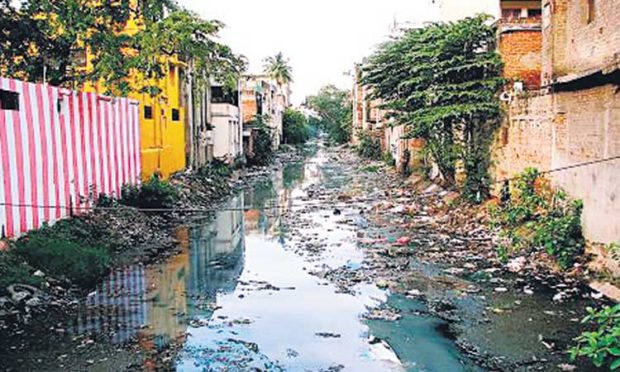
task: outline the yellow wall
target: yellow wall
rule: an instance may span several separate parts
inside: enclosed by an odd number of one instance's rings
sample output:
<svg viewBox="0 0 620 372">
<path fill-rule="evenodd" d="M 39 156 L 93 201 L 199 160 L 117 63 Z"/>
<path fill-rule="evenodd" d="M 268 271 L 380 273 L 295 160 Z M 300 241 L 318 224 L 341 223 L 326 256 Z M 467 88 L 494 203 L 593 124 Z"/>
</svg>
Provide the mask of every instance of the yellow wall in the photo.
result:
<svg viewBox="0 0 620 372">
<path fill-rule="evenodd" d="M 160 172 L 166 180 L 173 173 L 183 170 L 186 166 L 185 117 L 185 108 L 181 106 L 182 82 L 180 78 L 180 74 L 185 65 L 175 57 L 166 58 L 162 57 L 162 64 L 164 64 L 165 77 L 157 83 L 162 92 L 153 98 L 149 94 L 139 93 L 141 88 L 148 85 L 140 74 L 135 74 L 131 82 L 134 89 L 130 96 L 140 102 L 141 150 L 142 154 L 142 179 L 147 180 L 156 172 Z M 125 32 L 132 34 L 137 32 L 141 26 L 139 20 L 132 20 L 128 22 Z M 85 91 L 101 92 L 105 91 L 102 84 L 87 84 L 83 87 Z M 152 119 L 145 119 L 145 106 L 150 106 L 152 110 Z M 174 109 L 179 109 L 179 121 L 172 121 L 172 113 Z M 87 58 L 87 69 L 92 67 L 90 54 Z"/>
<path fill-rule="evenodd" d="M 129 95 L 140 102 L 140 114 L 142 149 L 142 178 L 145 180 L 151 177 L 153 173 L 160 172 L 166 179 L 172 174 L 184 169 L 186 165 L 185 142 L 185 109 L 181 105 L 181 83 L 179 73 L 183 66 L 174 59 L 172 59 L 166 63 L 166 77 L 157 84 L 162 91 L 159 95 L 152 97 L 148 94 L 142 93 L 136 93 Z M 151 106 L 152 119 L 145 118 L 145 106 Z M 174 122 L 172 113 L 175 108 L 179 110 L 179 120 Z M 136 78 L 136 87 L 144 85 L 140 78 Z M 138 88 L 134 91 L 138 92 Z"/>
</svg>

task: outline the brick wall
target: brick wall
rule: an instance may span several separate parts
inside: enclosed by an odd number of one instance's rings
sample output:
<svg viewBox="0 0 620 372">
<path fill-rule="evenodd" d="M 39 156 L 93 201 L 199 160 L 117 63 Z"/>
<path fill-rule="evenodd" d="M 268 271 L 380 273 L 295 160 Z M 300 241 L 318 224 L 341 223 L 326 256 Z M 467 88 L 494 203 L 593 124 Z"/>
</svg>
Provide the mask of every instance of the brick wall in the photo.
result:
<svg viewBox="0 0 620 372">
<path fill-rule="evenodd" d="M 504 64 L 503 76 L 511 81 L 523 81 L 528 89 L 536 89 L 540 88 L 541 78 L 541 67 L 542 33 L 539 25 L 533 25 L 529 24 L 517 25 L 506 24 L 501 26 L 499 40 L 499 48 Z"/>
<path fill-rule="evenodd" d="M 242 99 L 243 119 L 243 123 L 247 123 L 252 121 L 258 112 L 258 108 L 256 99 L 254 94 L 250 94 L 246 95 L 245 92 Z"/>
<path fill-rule="evenodd" d="M 529 166 L 545 170 L 554 169 L 566 166 L 620 155 L 620 96 L 615 85 L 611 84 L 593 88 L 516 99 L 508 109 L 507 119 L 498 132 L 494 152 L 494 168 L 492 172 L 496 180 L 513 176 Z M 617 241 L 620 237 L 620 196 L 620 183 L 617 178 L 620 173 L 620 160 L 554 173 L 551 177 L 553 184 L 564 189 L 574 198 L 582 199 L 585 205 L 583 219 L 585 236 L 592 241 L 606 243 Z"/>
<path fill-rule="evenodd" d="M 543 7 L 543 29 L 545 40 L 543 69 L 544 73 L 544 81 L 552 78 L 568 80 L 584 76 L 611 65 L 620 63 L 620 7 L 618 0 L 594 0 L 594 8 L 590 8 L 588 0 L 544 0 Z"/>
</svg>

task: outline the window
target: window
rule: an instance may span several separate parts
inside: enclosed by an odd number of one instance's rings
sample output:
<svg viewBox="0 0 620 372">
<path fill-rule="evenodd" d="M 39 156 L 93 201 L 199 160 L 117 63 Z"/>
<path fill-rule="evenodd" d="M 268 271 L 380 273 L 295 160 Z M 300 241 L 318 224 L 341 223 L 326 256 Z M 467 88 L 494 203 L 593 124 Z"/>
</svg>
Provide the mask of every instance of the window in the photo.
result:
<svg viewBox="0 0 620 372">
<path fill-rule="evenodd" d="M 528 17 L 537 18 L 542 18 L 542 9 L 529 9 L 528 12 Z"/>
<path fill-rule="evenodd" d="M 19 95 L 18 93 L 5 90 L 0 90 L 0 108 L 3 110 L 8 110 L 19 111 Z"/>
<path fill-rule="evenodd" d="M 522 13 L 521 9 L 517 8 L 510 8 L 506 9 L 502 9 L 502 19 L 507 20 L 512 20 L 520 18 L 520 17 Z"/>
<path fill-rule="evenodd" d="M 172 109 L 172 121 L 180 121 L 180 113 L 179 109 Z"/>
<path fill-rule="evenodd" d="M 583 2 L 583 14 L 584 24 L 588 24 L 592 23 L 595 19 L 596 15 L 596 0 L 582 0 Z"/>
<path fill-rule="evenodd" d="M 153 113 L 152 106 L 144 106 L 144 118 L 147 119 L 153 119 Z"/>
</svg>

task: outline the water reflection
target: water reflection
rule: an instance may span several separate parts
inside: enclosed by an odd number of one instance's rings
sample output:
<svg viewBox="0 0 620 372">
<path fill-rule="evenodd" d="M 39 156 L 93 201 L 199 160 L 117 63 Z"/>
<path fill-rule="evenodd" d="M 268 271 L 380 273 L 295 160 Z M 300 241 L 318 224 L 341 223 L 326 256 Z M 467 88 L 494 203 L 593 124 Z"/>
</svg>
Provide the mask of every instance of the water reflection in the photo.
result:
<svg viewBox="0 0 620 372">
<path fill-rule="evenodd" d="M 235 290 L 238 278 L 243 270 L 244 244 L 244 195 L 240 194 L 232 198 L 225 211 L 218 211 L 211 223 L 189 229 L 185 227 L 177 229 L 181 252 L 162 265 L 147 269 L 140 265 L 135 265 L 114 272 L 84 301 L 78 317 L 71 328 L 74 333 L 96 333 L 108 338 L 110 342 L 118 344 L 139 338 L 144 346 L 159 348 L 184 335 L 187 329 L 187 319 L 198 316 L 211 316 L 217 293 L 227 293 Z"/>
<path fill-rule="evenodd" d="M 319 152 L 312 161 L 288 164 L 269 178 L 232 198 L 227 206 L 215 214 L 213 220 L 197 226 L 178 228 L 181 252 L 163 265 L 145 270 L 141 265 L 114 272 L 84 304 L 82 312 L 74 327 L 75 332 L 97 332 L 108 336 L 111 342 L 122 343 L 136 338 L 145 349 L 161 348 L 176 339 L 184 345 L 177 361 L 177 370 L 187 371 L 200 370 L 339 370 L 345 366 L 349 370 L 371 371 L 414 370 L 461 370 L 458 351 L 435 331 L 435 319 L 421 319 L 405 299 L 393 307 L 402 307 L 404 318 L 398 323 L 366 322 L 359 317 L 370 308 L 388 302 L 388 294 L 373 285 L 361 285 L 351 289 L 354 294 L 339 292 L 332 284 L 308 273 L 324 267 L 359 266 L 364 256 L 356 243 L 356 227 L 343 224 L 340 220 L 357 216 L 359 211 L 346 210 L 341 217 L 321 208 L 306 209 L 296 228 L 304 233 L 290 238 L 283 218 L 286 213 L 299 210 L 297 205 L 309 202 L 308 189 L 312 187 L 339 187 L 343 181 L 342 170 L 330 164 L 324 153 Z M 309 237 L 326 245 L 320 258 L 307 259 L 286 248 L 304 244 L 300 236 Z M 376 335 L 387 342 L 370 342 L 371 335 Z M 426 358 L 419 353 L 433 355 Z"/>
</svg>

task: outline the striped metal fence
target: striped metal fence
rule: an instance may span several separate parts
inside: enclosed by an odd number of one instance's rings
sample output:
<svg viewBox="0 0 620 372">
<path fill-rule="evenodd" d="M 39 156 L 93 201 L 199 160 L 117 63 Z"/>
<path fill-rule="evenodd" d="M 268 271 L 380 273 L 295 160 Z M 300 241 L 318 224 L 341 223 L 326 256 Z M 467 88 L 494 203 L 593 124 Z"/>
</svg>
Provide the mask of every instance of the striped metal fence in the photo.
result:
<svg viewBox="0 0 620 372">
<path fill-rule="evenodd" d="M 52 222 L 67 216 L 72 212 L 79 213 L 90 208 L 100 194 L 119 197 L 122 185 L 139 183 L 141 168 L 139 102 L 130 99 L 109 97 L 96 94 L 72 91 L 47 85 L 28 83 L 0 77 L 0 181 L 0 227 L 4 236 L 13 237 L 41 226 L 45 222 Z"/>
</svg>

